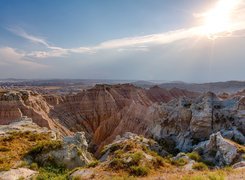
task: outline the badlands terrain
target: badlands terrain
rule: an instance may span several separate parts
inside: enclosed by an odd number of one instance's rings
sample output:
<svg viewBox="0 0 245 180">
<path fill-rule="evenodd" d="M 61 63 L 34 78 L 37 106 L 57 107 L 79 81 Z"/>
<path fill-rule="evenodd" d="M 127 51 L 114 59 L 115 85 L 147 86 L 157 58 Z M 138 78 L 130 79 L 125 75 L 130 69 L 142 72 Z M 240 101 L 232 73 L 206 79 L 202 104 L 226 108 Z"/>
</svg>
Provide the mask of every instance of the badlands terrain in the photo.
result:
<svg viewBox="0 0 245 180">
<path fill-rule="evenodd" d="M 119 84 L 112 82 L 94 85 L 96 81 L 87 83 L 76 81 L 62 83 L 55 81 L 45 83 L 38 81 L 33 82 L 25 81 L 1 81 L 0 95 L 0 179 L 148 179 L 245 179 L 245 89 L 244 82 L 231 82 L 208 84 L 197 84 L 169 83 L 161 84 L 138 82 Z"/>
</svg>

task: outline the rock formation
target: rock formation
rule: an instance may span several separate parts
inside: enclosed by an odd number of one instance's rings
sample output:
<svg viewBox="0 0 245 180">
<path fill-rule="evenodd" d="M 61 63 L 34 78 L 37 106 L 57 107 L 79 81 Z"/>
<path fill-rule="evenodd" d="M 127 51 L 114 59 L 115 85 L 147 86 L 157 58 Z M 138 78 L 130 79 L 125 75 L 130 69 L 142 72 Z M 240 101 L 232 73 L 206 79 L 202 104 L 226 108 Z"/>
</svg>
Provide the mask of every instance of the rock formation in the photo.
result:
<svg viewBox="0 0 245 180">
<path fill-rule="evenodd" d="M 18 91 L 2 92 L 0 96 L 0 124 L 7 124 L 22 116 L 27 116 L 32 118 L 36 124 L 60 131 L 62 135 L 71 135 L 75 132 L 83 131 L 89 143 L 89 149 L 93 152 L 99 153 L 103 146 L 110 143 L 119 135 L 129 132 L 139 134 L 156 139 L 159 143 L 168 147 L 167 151 L 176 153 L 180 151 L 191 151 L 195 145 L 202 141 L 208 140 L 211 134 L 220 131 L 223 136 L 239 143 L 244 144 L 245 124 L 244 96 L 242 91 L 238 93 L 222 99 L 218 97 L 213 93 L 209 92 L 199 96 L 199 94 L 175 88 L 170 90 L 165 90 L 155 86 L 148 90 L 136 87 L 130 84 L 121 84 L 117 85 L 97 85 L 90 89 L 82 91 L 76 94 L 62 96 L 54 95 L 42 95 L 28 91 Z"/>
<path fill-rule="evenodd" d="M 6 155 L 7 157 L 6 162 L 9 158 L 8 166 L 5 167 L 11 168 L 15 167 L 17 162 L 13 162 L 13 160 L 18 161 L 25 161 L 29 163 L 37 163 L 41 166 L 45 166 L 50 164 L 54 164 L 58 166 L 64 166 L 65 168 L 72 169 L 76 167 L 84 166 L 93 160 L 91 154 L 87 151 L 88 145 L 85 136 L 84 132 L 78 132 L 71 136 L 67 136 L 63 137 L 59 135 L 61 134 L 45 127 L 41 127 L 36 124 L 29 118 L 25 117 L 16 121 L 8 125 L 4 125 L 0 126 L 0 144 L 1 146 L 0 157 L 2 161 Z M 13 146 L 20 146 L 18 147 L 11 147 Z M 2 174 L 5 176 L 5 173 Z"/>
<path fill-rule="evenodd" d="M 233 164 L 242 161 L 242 156 L 245 152 L 245 147 L 223 138 L 220 132 L 211 135 L 209 140 L 204 142 L 202 142 L 198 145 L 196 146 L 195 151 L 199 152 L 205 160 L 212 163 L 217 166 L 225 166 Z"/>
</svg>

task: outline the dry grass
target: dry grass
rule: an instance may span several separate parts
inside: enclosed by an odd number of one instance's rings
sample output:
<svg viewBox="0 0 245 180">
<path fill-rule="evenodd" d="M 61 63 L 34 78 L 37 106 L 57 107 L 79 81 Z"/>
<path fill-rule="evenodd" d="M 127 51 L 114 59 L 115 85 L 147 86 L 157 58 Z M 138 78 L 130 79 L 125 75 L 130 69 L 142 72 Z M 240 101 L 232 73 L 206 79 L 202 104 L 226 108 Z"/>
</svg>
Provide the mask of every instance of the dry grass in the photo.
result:
<svg viewBox="0 0 245 180">
<path fill-rule="evenodd" d="M 37 134 L 32 132 L 26 131 L 28 132 L 13 132 L 9 134 L 9 136 L 4 137 L 0 137 L 0 171 L 7 170 L 14 166 L 16 166 L 18 162 L 20 162 L 28 151 L 34 146 L 38 144 L 39 142 L 48 141 L 50 140 L 50 136 L 47 134 Z"/>
</svg>

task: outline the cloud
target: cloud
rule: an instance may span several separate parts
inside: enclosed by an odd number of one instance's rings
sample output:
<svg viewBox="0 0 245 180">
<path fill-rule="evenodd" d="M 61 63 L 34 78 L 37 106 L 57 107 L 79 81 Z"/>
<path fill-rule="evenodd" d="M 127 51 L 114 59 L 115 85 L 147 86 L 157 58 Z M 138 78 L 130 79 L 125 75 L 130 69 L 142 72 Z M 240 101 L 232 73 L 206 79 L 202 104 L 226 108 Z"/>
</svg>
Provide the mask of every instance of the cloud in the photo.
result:
<svg viewBox="0 0 245 180">
<path fill-rule="evenodd" d="M 47 41 L 43 38 L 32 35 L 28 33 L 21 28 L 6 28 L 11 32 L 33 43 L 43 45 L 47 50 L 41 50 L 29 52 L 25 52 L 24 55 L 27 57 L 42 58 L 58 57 L 62 57 L 67 56 L 74 53 L 79 54 L 93 54 L 99 51 L 104 50 L 117 50 L 117 52 L 132 51 L 148 51 L 150 46 L 168 44 L 181 40 L 195 37 L 206 36 L 203 30 L 205 25 L 201 25 L 199 26 L 193 27 L 186 29 L 181 29 L 173 31 L 165 32 L 142 36 L 129 37 L 118 39 L 114 39 L 102 42 L 96 45 L 92 46 L 85 46 L 68 48 L 64 48 L 52 45 Z M 245 3 L 240 0 L 236 2 L 237 6 L 233 13 L 233 17 L 234 21 L 231 26 L 228 33 L 223 33 L 215 34 L 215 38 L 236 36 L 234 32 L 245 29 L 245 16 L 243 12 L 245 11 Z M 196 13 L 193 15 L 197 18 L 204 18 L 205 11 L 204 13 Z M 216 4 L 223 4 L 228 2 L 228 0 L 219 0 Z"/>
<path fill-rule="evenodd" d="M 22 28 L 18 27 L 14 28 L 8 27 L 9 28 L 5 28 L 9 31 L 19 36 L 32 42 L 35 43 L 43 45 L 47 47 L 50 47 L 50 45 L 42 38 L 35 36 L 29 34 L 25 32 Z"/>
<path fill-rule="evenodd" d="M 21 52 L 19 52 L 16 50 L 10 47 L 3 47 L 1 48 L 0 49 L 0 61 L 1 65 L 6 66 L 14 66 L 18 67 L 21 66 L 23 67 L 36 69 L 43 68 L 47 67 L 48 66 L 44 65 L 31 61 L 27 60 L 25 56 L 26 56 L 25 53 Z"/>
</svg>

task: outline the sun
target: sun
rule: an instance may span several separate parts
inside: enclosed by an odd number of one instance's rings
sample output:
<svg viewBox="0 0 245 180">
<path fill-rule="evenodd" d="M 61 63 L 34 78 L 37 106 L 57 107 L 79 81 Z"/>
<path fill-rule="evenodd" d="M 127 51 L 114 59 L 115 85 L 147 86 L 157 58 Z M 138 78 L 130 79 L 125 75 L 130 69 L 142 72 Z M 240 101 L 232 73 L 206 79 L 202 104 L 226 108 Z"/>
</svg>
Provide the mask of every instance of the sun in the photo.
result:
<svg viewBox="0 0 245 180">
<path fill-rule="evenodd" d="M 202 14 L 203 20 L 203 24 L 201 27 L 201 33 L 207 36 L 211 39 L 221 36 L 224 34 L 229 34 L 232 32 L 232 28 L 233 24 L 232 17 L 233 12 L 239 3 L 239 0 L 219 0 L 214 8 L 207 12 Z"/>
</svg>

